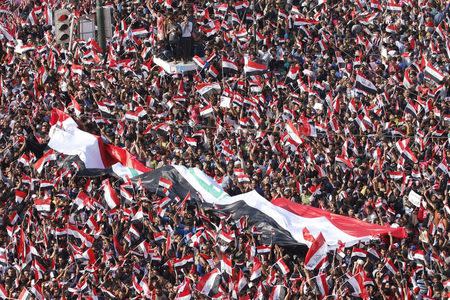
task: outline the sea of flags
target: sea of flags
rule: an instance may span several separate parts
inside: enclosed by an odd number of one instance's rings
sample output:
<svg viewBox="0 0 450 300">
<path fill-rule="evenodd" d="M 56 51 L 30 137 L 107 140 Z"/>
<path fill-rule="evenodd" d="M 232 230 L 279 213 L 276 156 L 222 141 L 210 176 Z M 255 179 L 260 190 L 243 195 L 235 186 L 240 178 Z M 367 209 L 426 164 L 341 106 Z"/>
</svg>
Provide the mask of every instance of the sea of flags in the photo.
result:
<svg viewBox="0 0 450 300">
<path fill-rule="evenodd" d="M 290 101 L 297 102 L 301 93 L 316 98 L 325 88 L 325 83 L 314 81 L 312 71 L 295 64 L 291 65 L 284 81 L 279 81 L 273 86 L 267 78 L 269 67 L 264 59 L 245 57 L 244 63 L 232 57 L 219 57 L 213 53 L 205 58 L 193 57 L 198 67 L 197 79 L 202 73 L 212 77 L 204 81 L 199 81 L 194 90 L 202 99 L 199 116 L 213 120 L 218 117 L 217 106 L 206 97 L 220 95 L 220 107 L 228 109 L 232 106 L 250 107 L 250 113 L 239 118 L 235 123 L 240 128 L 258 130 L 257 136 L 263 138 L 267 134 L 259 129 L 266 119 L 265 106 L 278 106 L 278 99 L 268 99 L 260 96 L 248 95 L 243 91 L 247 86 L 257 95 L 265 87 L 288 91 Z M 87 169 L 109 169 L 123 180 L 131 179 L 150 170 L 127 150 L 105 142 L 101 138 L 79 128 L 77 123 L 67 112 L 54 108 L 49 122 L 52 126 L 50 148 L 37 160 L 28 153 L 17 159 L 24 166 L 33 166 L 39 174 L 45 173 L 46 167 L 58 163 L 58 157 L 77 156 Z M 423 151 L 427 146 L 425 135 L 419 132 L 411 139 L 389 122 L 381 123 L 375 121 L 386 107 L 397 102 L 397 108 L 416 118 L 422 113 L 433 112 L 435 117 L 444 120 L 449 119 L 431 100 L 405 99 L 401 105 L 397 99 L 390 99 L 370 74 L 357 71 L 351 75 L 354 89 L 375 99 L 368 104 L 352 98 L 345 109 L 357 115 L 353 120 L 362 132 L 368 134 L 382 126 L 385 131 L 400 137 L 393 146 L 401 156 L 395 169 L 380 174 L 405 185 L 411 180 L 428 175 L 414 169 L 409 176 L 404 168 L 405 160 L 421 165 L 431 163 L 421 161 L 416 145 Z M 298 152 L 298 146 L 304 147 L 308 162 L 314 162 L 316 158 L 305 141 L 336 132 L 342 132 L 349 140 L 331 162 L 344 169 L 353 169 L 356 164 L 354 153 L 359 150 L 346 124 L 340 124 L 335 114 L 340 111 L 341 96 L 330 93 L 325 99 L 332 108 L 326 120 L 322 124 L 283 107 L 283 117 L 276 121 L 282 129 L 282 140 L 271 145 L 284 160 L 277 168 L 282 171 L 289 170 L 291 161 L 287 159 L 286 149 Z M 29 52 L 42 53 L 48 52 L 49 67 L 61 76 L 81 80 L 88 79 L 88 73 L 100 64 L 101 51 L 95 41 L 74 41 L 89 48 L 83 53 L 76 53 L 81 57 L 79 61 L 57 66 L 55 56 L 60 56 L 59 50 L 30 44 L 17 44 L 14 48 L 15 53 L 21 54 Z M 105 179 L 101 187 L 101 198 L 92 197 L 88 188 L 78 193 L 73 206 L 78 210 L 100 207 L 114 214 L 125 203 L 134 203 L 139 183 L 118 185 L 111 179 Z M 281 228 L 290 233 L 290 241 L 305 243 L 310 246 L 305 263 L 311 270 L 322 269 L 330 251 L 327 242 L 337 242 L 336 236 L 346 231 L 332 222 L 339 229 L 339 234 L 323 233 L 313 226 L 299 232 L 291 228 Z M 415 62 L 396 79 L 399 85 L 412 90 L 420 78 L 411 70 L 415 67 L 435 89 L 419 94 L 434 98 L 443 88 L 443 82 L 447 74 L 423 54 L 420 66 Z M 222 294 L 216 281 L 226 274 L 237 277 L 237 293 L 244 288 L 247 278 L 241 272 L 233 273 L 233 266 L 229 257 L 222 257 L 220 268 L 203 275 L 195 289 L 214 298 L 220 298 Z M 226 29 L 228 25 L 211 19 L 209 10 L 198 12 L 207 21 L 202 30 L 209 38 L 219 34 L 242 45 L 249 41 L 252 31 L 242 26 L 237 30 Z M 281 9 L 277 12 L 278 18 L 289 20 L 288 26 L 296 27 L 307 38 L 311 37 L 311 29 L 320 23 L 320 15 L 305 18 L 295 5 L 290 12 Z M 359 23 L 366 26 L 373 23 L 383 10 L 399 15 L 411 1 L 400 3 L 373 0 L 366 4 L 374 11 L 362 14 Z M 14 201 L 19 204 L 32 198 L 33 207 L 40 215 L 61 214 L 46 195 L 34 198 L 22 187 L 14 190 Z M 238 14 L 244 12 L 246 22 L 254 22 L 254 15 L 246 13 L 251 4 L 247 1 L 239 1 L 233 4 L 220 3 L 212 7 L 215 15 L 230 16 L 231 23 L 242 23 Z M 171 190 L 176 182 L 161 176 L 158 182 L 158 193 L 165 195 L 156 204 L 159 215 L 164 215 L 164 209 L 173 202 L 179 202 L 179 210 L 183 211 L 191 197 L 189 192 L 181 201 L 171 198 Z M 144 98 L 149 108 L 134 104 L 127 108 L 120 122 L 140 122 L 155 104 L 155 98 L 134 93 L 131 98 L 135 102 L 142 102 Z M 21 175 L 21 184 L 31 188 L 38 187 L 43 191 L 53 189 L 63 178 L 75 175 L 71 170 L 61 170 L 54 178 L 40 180 L 28 175 Z M 280 207 L 297 216 L 309 217 L 300 207 L 286 204 L 283 200 L 275 200 L 272 206 L 262 206 L 264 213 L 280 224 L 288 214 L 280 211 Z M 145 28 L 132 28 L 122 21 L 114 35 L 122 41 L 138 41 L 140 37 L 147 37 L 150 44 L 154 43 L 153 33 Z M 138 73 L 140 66 L 130 59 L 119 59 L 114 44 L 108 49 L 107 66 L 112 69 Z M 214 236 L 224 244 L 231 244 L 236 238 L 232 231 L 222 229 L 215 232 L 200 230 L 191 236 L 190 242 L 197 246 L 204 236 Z M 115 113 L 114 102 L 109 99 L 98 99 L 95 105 L 101 115 L 92 117 L 98 124 L 110 122 Z M 432 38 L 442 39 L 445 49 L 437 49 L 436 43 L 430 42 L 431 52 L 445 51 L 450 59 L 450 42 L 446 36 L 445 22 L 436 27 L 425 22 L 424 26 L 437 29 Z M 43 14 L 46 25 L 52 23 L 50 5 L 37 6 L 27 15 L 26 21 L 33 25 L 40 23 L 39 16 Z M 346 284 L 351 294 L 364 295 L 361 283 L 367 281 L 365 275 L 359 273 L 346 275 Z M 57 231 L 58 234 L 69 234 L 86 245 L 92 245 L 92 236 L 76 227 L 71 226 Z M 21 231 L 17 249 L 22 260 L 28 260 L 34 247 Z M 161 75 L 163 71 L 153 66 L 150 48 L 146 46 L 139 55 L 145 60 L 141 69 L 148 74 L 154 69 Z M 170 133 L 173 121 L 166 121 L 148 124 L 144 134 L 154 131 Z M 365 250 L 354 246 L 351 256 L 357 258 L 381 258 L 375 249 Z M 43 97 L 37 86 L 48 81 L 47 69 L 39 68 L 33 95 L 38 99 Z M 204 142 L 206 134 L 193 134 L 182 139 L 189 147 L 197 147 Z M 323 274 L 313 278 L 322 295 L 329 295 L 328 278 Z M 190 280 L 186 279 L 178 289 L 177 299 L 189 299 L 192 288 Z M 40 285 L 21 289 L 20 299 L 31 297 L 41 298 Z M 132 276 L 133 288 L 141 295 L 148 295 L 148 287 L 140 277 Z M 172 248 L 173 236 L 168 232 L 154 233 L 155 240 L 164 242 L 166 250 Z M 228 161 L 239 155 L 230 146 L 229 141 L 223 141 L 220 152 Z M 161 260 L 161 254 L 156 254 L 144 240 L 137 248 L 155 261 Z M 325 31 L 316 41 L 321 52 L 325 54 L 332 42 Z M 66 109 L 72 109 L 77 118 L 84 113 L 77 97 L 72 96 Z M 226 83 L 219 81 L 220 71 L 232 74 L 243 72 L 245 79 L 231 80 Z M 185 102 L 187 96 L 181 79 L 177 97 L 167 102 L 169 109 L 176 102 Z M 274 265 L 284 276 L 291 272 L 288 261 L 278 257 Z M 124 211 L 126 216 L 138 221 L 148 217 L 141 205 L 137 211 Z M 261 276 L 262 263 L 255 256 L 252 267 L 250 281 Z M 279 284 L 272 287 L 270 294 L 272 299 L 283 298 L 287 287 Z M 436 167 L 438 172 L 448 174 L 447 159 L 443 150 Z M 98 230 L 99 215 L 92 216 L 85 222 L 94 235 Z M 0 23 L 0 31 L 10 42 L 16 38 L 14 30 Z M 233 174 L 241 184 L 251 179 L 245 170 L 235 169 Z M 370 50 L 376 43 L 376 38 L 369 40 L 359 35 L 356 42 Z M 79 258 L 92 262 L 96 257 L 91 248 L 80 252 Z M 386 260 L 383 268 L 386 273 L 394 274 L 399 270 L 392 261 Z M 141 238 L 141 231 L 133 225 L 129 227 L 127 239 Z M 335 52 L 340 71 L 348 75 L 342 53 Z M 259 245 L 253 250 L 259 254 L 271 252 L 271 246 Z M 255 31 L 256 42 L 267 45 L 268 37 Z M 15 211 L 7 216 L 14 227 L 21 217 Z M 376 151 L 377 167 L 382 170 L 384 152 Z M 72 291 L 86 290 L 87 281 L 80 280 Z M 193 259 L 188 256 L 174 262 L 175 266 L 191 263 Z M 399 26 L 389 25 L 384 30 L 389 34 L 398 34 Z M 366 224 L 357 223 L 358 228 L 379 233 L 380 228 L 371 228 Z M 424 261 L 424 254 L 418 251 L 411 255 L 414 260 Z M 172 10 L 178 4 L 168 0 L 160 3 Z M 34 260 L 33 265 L 40 277 L 44 267 Z M 353 67 L 361 67 L 361 56 L 356 56 L 352 62 Z M 430 128 L 431 136 L 441 136 L 446 132 Z M 254 233 L 262 233 L 254 224 L 254 220 L 248 219 Z M 410 64 L 412 57 L 407 52 L 400 56 Z M 124 251 L 116 240 L 113 247 L 117 253 Z M 320 185 L 313 185 L 308 189 L 314 194 L 320 189 Z M 314 164 L 315 171 L 325 174 L 323 167 Z M 260 199 L 253 193 L 246 195 L 257 203 Z M 105 80 L 115 82 L 115 77 L 105 73 Z M 13 65 L 14 56 L 7 58 L 6 66 Z M 156 92 L 160 89 L 159 78 L 152 89 Z M 9 235 L 19 232 L 17 228 L 8 228 Z M 318 0 L 317 6 L 327 7 L 326 1 Z M 0 78 L 0 93 L 3 93 L 4 78 Z M 118 125 L 116 134 L 123 135 L 123 127 Z M 130 53 L 136 53 L 136 46 L 125 49 Z M 97 82 L 86 82 L 89 87 L 96 88 Z M 376 200 L 377 207 L 383 207 L 385 202 Z M 6 293 L 0 284 L 0 298 Z M 273 171 L 270 165 L 266 172 L 269 177 Z M 76 169 L 82 168 L 78 162 L 73 162 Z M 324 105 L 317 105 L 314 109 L 323 110 Z M 280 43 L 286 43 L 286 38 L 279 38 Z M 207 202 L 218 204 L 206 196 Z M 439 264 L 440 256 L 432 258 Z M 292 92 L 297 85 L 299 94 Z M 246 208 L 252 206 L 247 198 Z M 358 6 L 363 10 L 363 5 L 356 0 Z M 223 128 L 219 119 L 217 128 Z M 430 232 L 435 232 L 437 228 L 430 228 Z M 290 221 L 298 221 L 295 216 Z"/>
</svg>

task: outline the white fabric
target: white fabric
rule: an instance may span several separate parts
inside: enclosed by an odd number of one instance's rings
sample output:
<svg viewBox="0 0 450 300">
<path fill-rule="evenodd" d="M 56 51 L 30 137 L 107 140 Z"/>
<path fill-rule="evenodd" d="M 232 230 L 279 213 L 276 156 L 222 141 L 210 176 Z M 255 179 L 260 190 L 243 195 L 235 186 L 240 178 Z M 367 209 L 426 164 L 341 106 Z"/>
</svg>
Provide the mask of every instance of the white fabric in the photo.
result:
<svg viewBox="0 0 450 300">
<path fill-rule="evenodd" d="M 101 157 L 98 141 L 98 137 L 83 131 L 77 128 L 71 128 L 64 130 L 56 126 L 52 126 L 49 134 L 50 138 L 48 145 L 50 148 L 67 155 L 78 155 L 80 159 L 84 162 L 86 168 L 106 168 Z"/>
<path fill-rule="evenodd" d="M 178 63 L 165 61 L 163 59 L 156 57 L 154 57 L 153 62 L 157 65 L 163 68 L 166 73 L 171 74 L 181 74 L 186 73 L 191 71 L 195 71 L 199 67 L 192 61 L 190 61 L 186 63 L 182 63 L 182 62 Z"/>
</svg>

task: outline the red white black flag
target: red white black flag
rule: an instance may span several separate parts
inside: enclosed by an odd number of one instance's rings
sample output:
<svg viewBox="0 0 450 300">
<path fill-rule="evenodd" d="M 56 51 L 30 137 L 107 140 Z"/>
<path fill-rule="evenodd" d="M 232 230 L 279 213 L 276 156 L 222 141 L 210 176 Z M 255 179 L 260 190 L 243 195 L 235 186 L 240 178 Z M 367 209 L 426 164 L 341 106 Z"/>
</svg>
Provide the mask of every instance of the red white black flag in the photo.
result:
<svg viewBox="0 0 450 300">
<path fill-rule="evenodd" d="M 244 61 L 245 59 L 244 72 L 246 75 L 259 74 L 263 73 L 267 71 L 267 66 L 263 64 L 258 63 L 250 60 L 246 57 L 245 56 Z"/>
<path fill-rule="evenodd" d="M 220 273 L 219 269 L 214 269 L 214 270 L 206 274 L 199 279 L 199 281 L 196 286 L 196 290 L 202 294 L 207 295 L 207 296 L 216 294 L 218 289 L 218 286 L 220 282 Z"/>
<path fill-rule="evenodd" d="M 377 89 L 375 85 L 369 80 L 360 73 L 358 72 L 356 76 L 355 88 L 365 94 L 375 94 L 377 93 Z"/>
<path fill-rule="evenodd" d="M 325 240 L 321 232 L 319 235 L 314 241 L 308 251 L 305 258 L 305 265 L 306 269 L 311 270 L 313 270 L 323 264 L 324 260 L 326 260 L 327 256 L 328 248 Z"/>
</svg>

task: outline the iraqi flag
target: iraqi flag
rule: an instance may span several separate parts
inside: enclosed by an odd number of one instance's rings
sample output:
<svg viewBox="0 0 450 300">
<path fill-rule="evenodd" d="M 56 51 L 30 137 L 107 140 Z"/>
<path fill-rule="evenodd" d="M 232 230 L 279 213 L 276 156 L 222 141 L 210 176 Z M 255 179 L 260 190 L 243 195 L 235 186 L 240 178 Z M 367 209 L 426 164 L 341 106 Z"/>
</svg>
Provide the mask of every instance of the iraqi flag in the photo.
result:
<svg viewBox="0 0 450 300">
<path fill-rule="evenodd" d="M 225 254 L 222 258 L 220 268 L 221 266 L 221 271 L 222 273 L 226 273 L 232 276 L 232 263 L 231 258 L 226 255 Z"/>
<path fill-rule="evenodd" d="M 72 128 L 68 130 L 54 126 L 52 126 L 49 134 L 50 138 L 48 146 L 58 152 L 68 155 L 77 155 L 84 164 L 86 168 L 96 168 L 103 169 L 107 167 L 106 155 L 102 139 L 98 136 L 93 135 L 77 128 Z"/>
<path fill-rule="evenodd" d="M 261 277 L 262 273 L 262 264 L 258 257 L 254 257 L 253 265 L 251 270 L 250 281 L 252 281 L 260 277 Z"/>
<path fill-rule="evenodd" d="M 106 157 L 106 165 L 112 168 L 115 164 L 118 170 L 120 164 L 123 168 L 128 168 L 128 175 L 131 175 L 130 178 L 137 175 L 137 174 L 141 174 L 150 171 L 151 169 L 147 167 L 137 160 L 135 156 L 125 149 L 111 144 L 103 144 Z M 118 173 L 115 174 L 119 175 Z"/>
<path fill-rule="evenodd" d="M 34 164 L 34 166 L 38 173 L 41 173 L 46 163 L 50 161 L 56 160 L 57 156 L 54 150 L 53 149 L 49 149 L 51 150 L 46 151 L 42 157 Z"/>
<path fill-rule="evenodd" d="M 220 239 L 227 244 L 231 243 L 234 239 L 234 235 L 230 232 L 222 231 L 218 236 L 219 240 Z"/>
<path fill-rule="evenodd" d="M 377 89 L 375 85 L 372 82 L 362 75 L 362 73 L 358 72 L 356 76 L 355 87 L 358 90 L 365 94 L 375 94 L 377 93 Z"/>
<path fill-rule="evenodd" d="M 408 89 L 413 86 L 413 82 L 411 78 L 410 77 L 410 73 L 408 69 L 406 69 L 404 73 L 403 84 L 403 86 L 407 89 Z"/>
<path fill-rule="evenodd" d="M 379 260 L 380 258 L 380 254 L 376 249 L 372 247 L 367 250 L 367 254 L 370 260 L 375 261 L 375 262 Z"/>
<path fill-rule="evenodd" d="M 201 108 L 200 109 L 200 116 L 204 117 L 207 116 L 212 115 L 214 111 L 212 106 L 213 105 L 209 104 L 207 105 L 206 105 Z"/>
<path fill-rule="evenodd" d="M 180 267 L 184 266 L 189 263 L 193 263 L 194 261 L 194 257 L 191 253 L 190 255 L 186 255 L 179 259 L 175 259 L 173 265 L 175 267 Z"/>
<path fill-rule="evenodd" d="M 302 135 L 310 137 L 317 137 L 317 133 L 316 126 L 312 124 L 311 124 L 306 120 L 305 120 L 300 128 L 300 131 Z"/>
<path fill-rule="evenodd" d="M 218 270 L 217 268 L 212 271 L 208 273 L 201 277 L 200 278 L 196 286 L 196 290 L 200 293 L 207 296 L 214 295 L 218 293 L 218 289 L 220 281 L 220 277 L 221 279 L 219 268 Z"/>
<path fill-rule="evenodd" d="M 15 35 L 13 31 L 8 28 L 3 27 L 1 23 L 0 25 L 0 33 L 9 41 L 14 41 L 15 43 L 15 39 L 14 37 Z M 15 58 L 13 57 L 12 57 L 13 59 Z"/>
<path fill-rule="evenodd" d="M 33 259 L 32 266 L 36 271 L 40 273 L 44 273 L 46 272 L 46 268 L 36 260 L 34 260 Z M 42 278 L 41 276 L 40 278 Z"/>
<path fill-rule="evenodd" d="M 28 289 L 24 287 L 19 295 L 17 299 L 20 300 L 30 300 L 34 297 L 33 296 L 28 290 Z"/>
<path fill-rule="evenodd" d="M 135 112 L 131 111 L 127 111 L 129 112 L 126 112 L 124 116 L 125 118 L 126 119 L 132 121 L 138 122 L 139 120 L 139 115 Z"/>
<path fill-rule="evenodd" d="M 149 33 L 148 30 L 147 30 L 144 28 L 136 28 L 138 29 L 133 29 L 132 31 L 132 35 L 135 36 L 145 35 Z"/>
<path fill-rule="evenodd" d="M 237 285 L 234 287 L 236 288 L 238 293 L 240 293 L 243 288 L 248 284 L 247 278 L 244 275 L 244 274 L 241 269 L 237 269 L 239 270 L 237 276 L 237 281 L 236 279 Z"/>
<path fill-rule="evenodd" d="M 172 188 L 173 184 L 173 182 L 169 179 L 163 177 L 159 179 L 158 185 L 166 189 L 170 190 Z"/>
<path fill-rule="evenodd" d="M 201 95 L 203 95 L 211 91 L 216 91 L 220 92 L 221 91 L 221 87 L 219 83 L 215 82 L 216 83 L 200 83 L 196 85 L 196 91 Z"/>
<path fill-rule="evenodd" d="M 425 261 L 425 254 L 423 250 L 418 250 L 413 253 L 413 258 L 414 260 L 418 260 Z"/>
<path fill-rule="evenodd" d="M 248 57 L 244 57 L 244 73 L 247 75 L 252 75 L 261 74 L 267 71 L 267 66 L 263 64 L 260 64 L 256 62 L 249 60 Z"/>
<path fill-rule="evenodd" d="M 405 112 L 410 114 L 414 117 L 417 117 L 417 115 L 419 111 L 419 105 L 414 103 L 413 100 L 406 99 L 407 104 L 405 108 Z"/>
<path fill-rule="evenodd" d="M 120 188 L 120 195 L 125 199 L 131 202 L 133 201 L 133 195 L 129 192 L 121 185 Z"/>
<path fill-rule="evenodd" d="M 285 275 L 290 272 L 289 267 L 284 261 L 283 258 L 279 258 L 275 264 L 278 268 L 279 270 L 280 268 L 281 274 L 282 272 L 284 276 Z"/>
<path fill-rule="evenodd" d="M 71 96 L 71 102 L 69 106 L 68 107 L 72 108 L 77 117 L 79 117 L 81 115 L 82 111 L 81 106 L 77 101 L 75 98 L 76 97 Z"/>
<path fill-rule="evenodd" d="M 52 108 L 49 124 L 53 126 L 55 125 L 62 128 L 63 129 L 68 130 L 72 128 L 77 128 L 78 126 L 77 124 L 72 117 L 68 114 L 56 108 Z"/>
<path fill-rule="evenodd" d="M 389 178 L 396 180 L 400 180 L 403 179 L 404 173 L 405 172 L 399 171 L 388 171 Z"/>
<path fill-rule="evenodd" d="M 190 192 L 191 201 L 195 201 L 200 206 L 208 209 L 217 214 L 231 214 L 232 218 L 231 222 L 237 222 L 242 218 L 247 218 L 247 228 L 257 227 L 260 232 L 261 244 L 296 245 L 301 244 L 310 245 L 312 241 L 305 239 L 302 229 L 306 227 L 312 236 L 318 236 L 321 232 L 330 250 L 337 248 L 340 240 L 348 247 L 362 241 L 369 241 L 383 235 L 390 233 L 395 237 L 400 238 L 407 237 L 404 228 L 395 228 L 367 223 L 360 220 L 330 213 L 321 209 L 295 203 L 287 199 L 281 198 L 269 201 L 263 197 L 256 191 L 251 191 L 240 195 L 232 196 L 226 193 L 220 185 L 198 168 L 188 168 L 177 166 L 166 166 L 132 179 L 132 181 L 140 181 L 147 191 L 155 193 L 158 188 L 159 177 L 169 178 L 173 182 L 172 193 L 182 199 Z M 259 224 L 265 224 L 262 228 Z"/>
<path fill-rule="evenodd" d="M 414 163 L 417 163 L 418 161 L 418 160 L 414 153 L 408 146 L 410 139 L 408 138 L 406 139 L 397 141 L 395 144 L 395 145 L 397 149 L 403 157 L 405 157 Z"/>
<path fill-rule="evenodd" d="M 197 139 L 193 137 L 185 137 L 185 141 L 187 145 L 195 147 L 197 146 Z"/>
<path fill-rule="evenodd" d="M 440 163 L 438 164 L 437 169 L 438 169 L 444 173 L 444 174 L 448 174 L 449 172 L 447 161 L 447 159 L 444 151 L 444 154 Z"/>
<path fill-rule="evenodd" d="M 445 41 L 445 49 L 448 57 L 450 60 L 450 39 L 447 39 L 446 43 Z"/>
<path fill-rule="evenodd" d="M 120 205 L 120 198 L 118 197 L 116 192 L 109 181 L 109 179 L 105 179 L 102 183 L 102 188 L 104 192 L 104 197 L 107 204 L 110 208 L 110 209 L 114 209 L 116 207 Z"/>
<path fill-rule="evenodd" d="M 52 112 L 52 120 L 54 115 L 56 116 L 49 133 L 50 138 L 48 146 L 55 151 L 68 155 L 76 155 L 84 164 L 85 168 L 90 169 L 102 169 L 109 168 L 114 164 L 119 163 L 125 167 L 131 168 L 140 174 L 151 170 L 140 162 L 127 150 L 111 144 L 104 144 L 102 138 L 79 129 L 74 121 L 64 113 L 64 115 L 54 109 Z"/>
<path fill-rule="evenodd" d="M 279 258 L 275 264 L 279 269 L 282 273 L 284 275 L 288 274 L 290 271 L 289 267 L 284 261 L 281 257 L 280 260 Z"/>
<path fill-rule="evenodd" d="M 438 84 L 441 84 L 443 81 L 445 77 L 443 73 L 437 68 L 435 67 L 423 57 L 422 58 L 422 63 L 424 76 L 428 79 L 432 80 Z"/>
<path fill-rule="evenodd" d="M 327 280 L 327 274 L 325 273 L 321 273 L 312 279 L 316 286 L 322 296 L 327 296 L 329 293 L 329 286 Z"/>
<path fill-rule="evenodd" d="M 238 65 L 233 61 L 229 60 L 225 58 L 222 58 L 222 68 L 238 72 L 239 70 Z"/>
<path fill-rule="evenodd" d="M 359 273 L 354 276 L 350 276 L 346 273 L 347 279 L 344 284 L 344 285 L 348 290 L 352 296 L 359 296 L 364 299 L 367 299 L 367 293 L 366 289 L 364 285 L 364 279 L 362 273 Z"/>
<path fill-rule="evenodd" d="M 401 12 L 402 10 L 402 5 L 400 4 L 398 4 L 392 1 L 388 2 L 390 3 L 387 3 L 386 9 L 389 11 L 394 12 Z"/>
<path fill-rule="evenodd" d="M 328 247 L 322 233 L 319 234 L 319 235 L 314 241 L 308 251 L 305 258 L 305 265 L 306 269 L 311 270 L 313 270 L 321 266 L 327 258 Z"/>
<path fill-rule="evenodd" d="M 206 64 L 203 60 L 203 59 L 196 55 L 193 58 L 194 63 L 198 65 L 202 70 L 205 68 Z"/>
<path fill-rule="evenodd" d="M 364 250 L 359 248 L 354 248 L 352 251 L 351 257 L 354 258 L 352 257 L 362 258 L 366 258 L 367 256 L 367 251 Z"/>
<path fill-rule="evenodd" d="M 176 300 L 189 300 L 191 299 L 191 295 L 192 293 L 190 280 L 185 277 L 184 281 L 177 289 L 177 295 L 175 299 Z"/>
<path fill-rule="evenodd" d="M 55 185 L 53 181 L 49 180 L 40 180 L 40 188 L 54 188 L 54 184 Z"/>
<path fill-rule="evenodd" d="M 292 80 L 295 80 L 298 76 L 300 71 L 300 67 L 296 64 L 297 65 L 292 65 L 289 70 L 286 76 Z"/>
<path fill-rule="evenodd" d="M 19 190 L 16 190 L 15 193 L 15 200 L 17 203 L 21 203 L 26 197 L 27 196 L 27 192 Z"/>
<path fill-rule="evenodd" d="M 354 167 L 353 163 L 351 159 L 344 155 L 344 153 L 335 157 L 336 164 L 337 163 L 339 163 L 344 166 L 350 169 L 352 169 Z"/>
<path fill-rule="evenodd" d="M 96 256 L 94 251 L 91 247 L 84 252 L 82 253 L 81 257 L 86 260 L 88 260 L 90 264 L 94 264 L 96 260 Z"/>
<path fill-rule="evenodd" d="M 392 261 L 388 258 L 386 258 L 386 262 L 382 269 L 382 273 L 384 274 L 391 273 L 393 275 L 394 275 L 398 274 L 398 270 Z"/>
<path fill-rule="evenodd" d="M 249 6 L 249 1 L 239 1 L 234 4 L 234 8 L 236 11 L 248 8 Z"/>
<path fill-rule="evenodd" d="M 301 134 L 294 124 L 289 120 L 286 124 L 285 127 L 285 129 L 288 134 L 294 142 L 298 145 L 302 144 Z"/>
<path fill-rule="evenodd" d="M 269 300 L 283 300 L 285 299 L 287 294 L 287 290 L 285 286 L 283 285 L 275 285 L 272 289 L 271 294 L 270 292 Z"/>
<path fill-rule="evenodd" d="M 77 75 L 82 76 L 83 72 L 83 66 L 75 64 L 72 64 L 71 68 L 72 74 L 72 75 L 76 74 Z"/>
<path fill-rule="evenodd" d="M 294 18 L 293 26 L 304 26 L 315 25 L 319 24 L 319 21 L 313 19 L 309 19 L 298 16 Z"/>
<path fill-rule="evenodd" d="M 37 211 L 42 212 L 50 212 L 51 208 L 51 200 L 50 198 L 44 199 L 39 199 L 37 197 L 34 201 L 34 206 Z"/>
<path fill-rule="evenodd" d="M 29 51 L 33 51 L 35 48 L 36 47 L 32 44 L 28 44 L 22 45 L 17 44 L 14 51 L 15 53 L 22 54 Z"/>
<path fill-rule="evenodd" d="M 83 230 L 79 229 L 74 225 L 69 225 L 67 229 L 67 234 L 73 236 L 73 237 L 78 239 L 88 247 L 91 247 L 93 242 L 96 240 L 90 235 L 84 232 Z"/>
<path fill-rule="evenodd" d="M 257 253 L 258 254 L 267 254 L 271 252 L 271 247 L 267 245 L 260 245 L 262 246 L 258 246 L 256 247 Z"/>
</svg>

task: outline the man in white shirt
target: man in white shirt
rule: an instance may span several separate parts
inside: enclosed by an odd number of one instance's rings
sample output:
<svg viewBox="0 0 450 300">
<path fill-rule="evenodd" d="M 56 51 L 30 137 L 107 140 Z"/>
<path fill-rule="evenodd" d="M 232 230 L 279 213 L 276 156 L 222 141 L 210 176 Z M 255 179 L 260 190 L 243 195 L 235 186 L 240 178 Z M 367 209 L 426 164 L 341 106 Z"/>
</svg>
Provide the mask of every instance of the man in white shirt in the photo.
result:
<svg viewBox="0 0 450 300">
<path fill-rule="evenodd" d="M 192 39 L 193 24 L 192 22 L 188 20 L 188 16 L 186 14 L 183 18 L 183 20 L 180 25 L 181 29 L 181 38 L 180 47 L 182 58 L 184 62 L 192 58 L 192 50 L 193 46 Z"/>
</svg>

